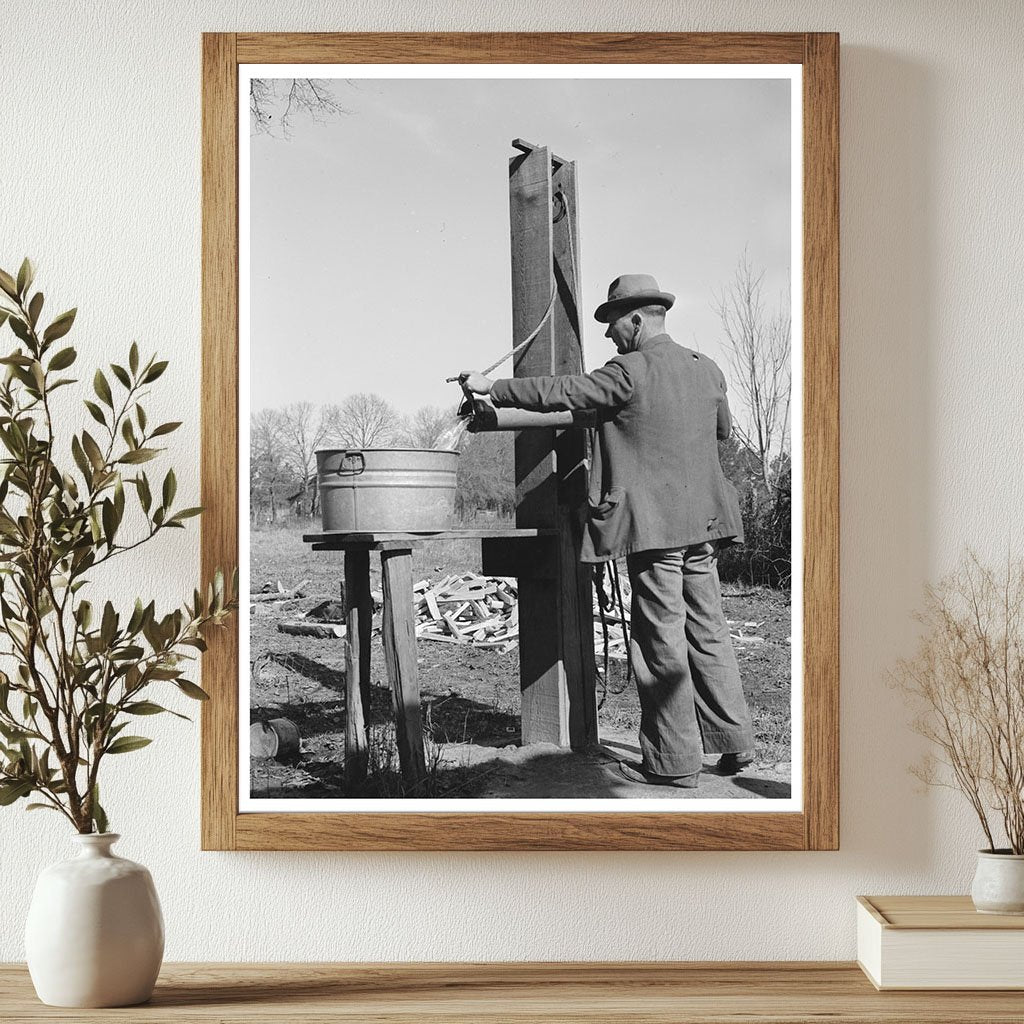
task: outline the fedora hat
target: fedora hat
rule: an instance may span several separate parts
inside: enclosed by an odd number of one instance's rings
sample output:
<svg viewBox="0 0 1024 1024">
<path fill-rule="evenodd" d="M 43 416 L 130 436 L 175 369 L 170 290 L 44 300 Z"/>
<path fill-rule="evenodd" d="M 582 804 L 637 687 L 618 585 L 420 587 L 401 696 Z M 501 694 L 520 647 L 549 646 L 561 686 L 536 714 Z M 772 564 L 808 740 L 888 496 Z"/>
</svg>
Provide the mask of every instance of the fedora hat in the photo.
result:
<svg viewBox="0 0 1024 1024">
<path fill-rule="evenodd" d="M 607 300 L 597 308 L 594 315 L 596 320 L 603 323 L 609 323 L 616 319 L 629 309 L 650 304 L 664 305 L 666 309 L 671 308 L 675 300 L 675 295 L 661 291 L 655 278 L 647 274 L 620 275 L 609 287 Z"/>
</svg>

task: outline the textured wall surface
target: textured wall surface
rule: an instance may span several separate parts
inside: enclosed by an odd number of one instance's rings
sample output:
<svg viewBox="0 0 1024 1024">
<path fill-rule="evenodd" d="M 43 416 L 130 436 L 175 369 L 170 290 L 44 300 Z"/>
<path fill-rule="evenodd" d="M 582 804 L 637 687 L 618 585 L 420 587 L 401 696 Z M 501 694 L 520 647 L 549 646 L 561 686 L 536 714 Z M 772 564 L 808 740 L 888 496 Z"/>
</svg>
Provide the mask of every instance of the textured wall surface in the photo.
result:
<svg viewBox="0 0 1024 1024">
<path fill-rule="evenodd" d="M 32 254 L 53 305 L 81 307 L 73 338 L 86 362 L 117 359 L 133 338 L 174 360 L 148 411 L 187 422 L 171 446 L 184 498 L 198 494 L 200 222 L 199 35 L 202 30 L 828 30 L 842 33 L 842 851 L 816 854 L 213 854 L 198 851 L 198 730 L 160 719 L 157 744 L 112 766 L 105 799 L 124 838 L 120 852 L 151 867 L 164 903 L 170 959 L 848 959 L 855 952 L 853 895 L 866 892 L 965 892 L 979 831 L 953 795 L 921 791 L 904 769 L 920 750 L 885 673 L 913 641 L 910 616 L 924 582 L 945 570 L 969 543 L 990 559 L 1021 548 L 1022 249 L 1022 22 L 1016 1 L 650 0 L 644 3 L 426 0 L 139 3 L 132 0 L 7 0 L 0 37 L 0 266 Z M 37 869 L 70 852 L 71 842 L 57 817 L 3 809 L 0 820 L 0 961 L 22 958 L 21 926 Z M 167 604 L 190 592 L 197 569 L 197 528 L 152 546 L 127 577 L 110 583 L 126 599 L 140 586 Z"/>
</svg>

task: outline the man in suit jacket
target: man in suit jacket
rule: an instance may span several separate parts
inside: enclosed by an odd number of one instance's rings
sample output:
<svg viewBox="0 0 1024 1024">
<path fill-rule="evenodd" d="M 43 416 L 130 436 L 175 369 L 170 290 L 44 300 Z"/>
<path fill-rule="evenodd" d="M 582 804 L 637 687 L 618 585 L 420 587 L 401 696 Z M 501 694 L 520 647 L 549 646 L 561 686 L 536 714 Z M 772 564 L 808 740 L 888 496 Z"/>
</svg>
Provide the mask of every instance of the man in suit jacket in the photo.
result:
<svg viewBox="0 0 1024 1024">
<path fill-rule="evenodd" d="M 630 652 L 641 706 L 641 764 L 622 763 L 619 768 L 630 781 L 695 788 L 706 752 L 722 754 L 717 766 L 724 774 L 739 771 L 753 760 L 754 735 L 722 604 L 717 569 L 718 547 L 744 539 L 736 492 L 721 471 L 716 440 L 728 437 L 731 425 L 724 375 L 710 358 L 677 345 L 665 332 L 665 314 L 675 301 L 648 275 L 624 275 L 610 285 L 608 299 L 594 312 L 619 354 L 590 374 L 496 380 L 469 371 L 461 377 L 468 390 L 489 396 L 493 404 L 540 411 L 595 410 L 598 415 L 598 440 L 591 469 L 588 525 L 581 556 L 584 562 L 601 562 L 625 556 L 632 588 Z"/>
</svg>

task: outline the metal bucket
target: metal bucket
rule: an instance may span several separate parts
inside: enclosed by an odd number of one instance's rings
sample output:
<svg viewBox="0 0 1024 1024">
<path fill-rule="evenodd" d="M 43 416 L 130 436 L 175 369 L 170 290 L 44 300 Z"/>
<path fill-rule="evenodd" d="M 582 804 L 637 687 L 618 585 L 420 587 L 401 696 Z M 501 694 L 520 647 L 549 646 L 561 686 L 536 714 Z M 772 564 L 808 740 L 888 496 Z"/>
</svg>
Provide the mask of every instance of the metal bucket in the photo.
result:
<svg viewBox="0 0 1024 1024">
<path fill-rule="evenodd" d="M 325 531 L 366 532 L 440 531 L 450 528 L 454 512 L 458 451 L 419 449 L 382 449 L 329 449 L 316 452 L 323 527 Z"/>
</svg>

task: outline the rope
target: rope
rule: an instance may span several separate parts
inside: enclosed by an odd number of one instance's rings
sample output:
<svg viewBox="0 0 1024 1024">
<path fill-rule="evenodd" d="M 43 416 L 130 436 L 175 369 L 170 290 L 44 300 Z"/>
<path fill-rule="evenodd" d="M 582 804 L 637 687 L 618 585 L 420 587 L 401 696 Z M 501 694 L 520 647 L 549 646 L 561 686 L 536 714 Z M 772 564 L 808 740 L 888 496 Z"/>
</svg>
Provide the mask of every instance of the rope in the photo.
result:
<svg viewBox="0 0 1024 1024">
<path fill-rule="evenodd" d="M 600 698 L 597 706 L 600 711 L 610 693 L 617 696 L 629 689 L 634 677 L 630 641 L 630 623 L 626 616 L 617 561 L 612 560 L 607 563 L 598 563 L 594 581 L 597 593 L 599 615 L 602 629 L 604 670 Z M 627 668 L 625 684 L 619 689 L 612 688 L 609 683 L 609 635 L 606 615 L 609 610 L 617 611 L 625 643 Z M 609 568 L 608 579 L 610 594 L 605 591 L 605 565 Z"/>
<path fill-rule="evenodd" d="M 551 315 L 557 295 L 557 281 L 552 274 L 551 293 L 546 310 L 535 328 L 523 341 L 516 345 L 507 353 L 482 371 L 482 375 L 487 376 L 494 370 L 526 348 L 537 336 Z M 567 233 L 573 291 L 574 296 L 578 292 L 579 280 L 573 241 L 572 225 L 568 200 L 560 189 L 556 194 L 562 203 L 565 211 L 564 219 Z M 581 369 L 585 373 L 585 365 L 582 338 L 578 337 L 580 351 Z"/>
<path fill-rule="evenodd" d="M 626 617 L 617 562 L 613 559 L 610 563 L 611 569 L 610 577 L 613 595 L 617 605 L 625 643 L 627 667 L 626 681 L 622 689 L 616 692 L 620 693 L 628 689 L 633 679 L 633 669 L 631 653 L 630 626 Z"/>
<path fill-rule="evenodd" d="M 550 299 L 546 310 L 534 330 L 521 342 L 495 362 L 481 372 L 483 376 L 487 376 L 495 369 L 529 345 L 539 333 L 552 312 L 557 292 L 557 284 L 552 277 L 552 287 Z"/>
</svg>

